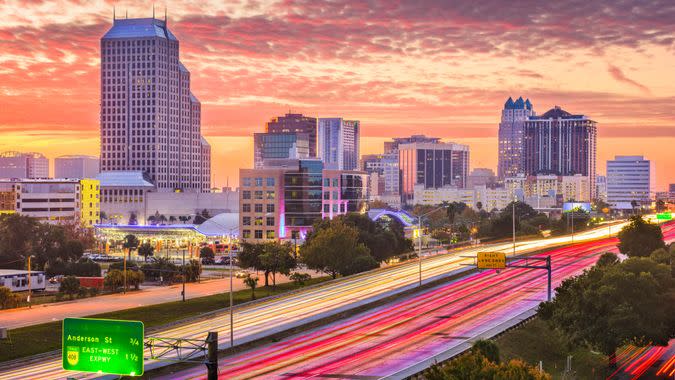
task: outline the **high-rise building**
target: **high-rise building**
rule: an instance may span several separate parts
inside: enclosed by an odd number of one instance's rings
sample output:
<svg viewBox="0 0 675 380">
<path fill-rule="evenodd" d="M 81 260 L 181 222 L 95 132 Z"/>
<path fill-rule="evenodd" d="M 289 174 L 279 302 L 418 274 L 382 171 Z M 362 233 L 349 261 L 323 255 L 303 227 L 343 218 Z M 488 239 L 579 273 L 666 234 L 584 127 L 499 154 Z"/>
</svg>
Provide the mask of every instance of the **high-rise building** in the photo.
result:
<svg viewBox="0 0 675 380">
<path fill-rule="evenodd" d="M 141 171 L 146 172 L 159 191 L 207 192 L 210 188 L 210 147 L 201 134 L 201 105 L 190 89 L 190 73 L 179 60 L 179 41 L 168 28 L 166 21 L 151 18 L 114 20 L 112 27 L 101 39 L 101 171 Z"/>
<path fill-rule="evenodd" d="M 357 169 L 359 161 L 359 147 L 360 121 L 345 120 L 341 118 L 320 118 L 318 122 L 318 156 L 323 162 L 326 169 L 343 170 L 353 170 Z"/>
<path fill-rule="evenodd" d="M 337 216 L 355 212 L 362 213 L 366 212 L 369 193 L 368 173 L 360 171 L 324 170 L 322 174 L 323 176 L 323 186 L 322 217 L 331 219 Z"/>
<path fill-rule="evenodd" d="M 423 185 L 425 189 L 447 187 L 466 188 L 469 164 L 469 146 L 460 144 L 435 142 L 437 143 L 410 143 L 398 145 L 399 165 L 401 173 L 401 185 L 403 200 L 407 202 L 413 199 L 414 193 L 414 186 L 418 184 Z"/>
<path fill-rule="evenodd" d="M 640 206 L 648 204 L 651 199 L 655 177 L 651 162 L 642 156 L 616 156 L 614 160 L 607 160 L 607 201 L 614 209 L 632 209 L 634 201 Z"/>
<path fill-rule="evenodd" d="M 94 156 L 74 155 L 69 155 L 65 156 L 61 156 L 54 159 L 54 178 L 75 178 L 79 179 L 88 178 L 95 178 L 99 173 L 99 158 Z"/>
<path fill-rule="evenodd" d="M 295 159 L 308 158 L 310 154 L 310 142 L 308 133 L 294 132 L 285 132 L 281 133 L 271 132 L 266 133 L 254 133 L 254 164 L 255 168 L 263 168 L 265 160 L 276 159 Z"/>
<path fill-rule="evenodd" d="M 523 168 L 526 175 L 551 174 L 562 176 L 570 176 L 578 174 L 589 177 L 589 193 L 593 199 L 595 195 L 597 123 L 584 115 L 573 115 L 557 106 L 540 116 L 531 116 L 525 121 L 523 135 Z"/>
<path fill-rule="evenodd" d="M 296 133 L 307 134 L 309 141 L 309 157 L 317 157 L 317 118 L 309 117 L 299 114 L 287 113 L 286 115 L 274 118 L 266 124 L 266 132 L 271 133 Z"/>
<path fill-rule="evenodd" d="M 384 153 L 398 152 L 398 146 L 402 144 L 421 143 L 439 143 L 441 139 L 436 137 L 428 137 L 424 135 L 411 135 L 413 136 L 406 137 L 394 138 L 390 141 L 384 141 Z"/>
<path fill-rule="evenodd" d="M 607 177 L 598 175 L 596 177 L 596 191 L 595 196 L 596 198 L 605 202 L 607 201 Z"/>
<path fill-rule="evenodd" d="M 14 151 L 0 152 L 0 178 L 4 178 L 8 179 L 15 178 L 19 179 L 38 178 L 49 178 L 49 161 L 43 154 L 31 152 L 29 153 L 23 153 Z"/>
<path fill-rule="evenodd" d="M 524 124 L 528 117 L 536 115 L 528 98 L 525 102 L 521 96 L 515 102 L 510 96 L 503 107 L 498 135 L 499 142 L 498 173 L 499 178 L 511 177 L 523 172 L 523 130 Z"/>
</svg>

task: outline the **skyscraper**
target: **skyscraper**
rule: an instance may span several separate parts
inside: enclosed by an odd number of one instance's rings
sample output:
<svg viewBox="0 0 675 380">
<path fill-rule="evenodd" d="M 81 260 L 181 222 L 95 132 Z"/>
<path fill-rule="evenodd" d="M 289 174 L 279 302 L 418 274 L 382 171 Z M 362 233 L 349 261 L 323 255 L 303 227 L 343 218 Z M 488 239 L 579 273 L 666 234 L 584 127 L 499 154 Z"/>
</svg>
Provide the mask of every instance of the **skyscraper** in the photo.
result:
<svg viewBox="0 0 675 380">
<path fill-rule="evenodd" d="M 93 179 L 99 174 L 99 158 L 93 156 L 71 155 L 66 156 L 61 156 L 54 159 L 54 178 L 73 178 L 82 179 L 86 178 Z"/>
<path fill-rule="evenodd" d="M 309 157 L 317 157 L 317 118 L 309 117 L 299 114 L 288 113 L 284 116 L 277 117 L 266 123 L 266 132 L 271 133 L 298 133 L 307 134 L 309 139 Z"/>
<path fill-rule="evenodd" d="M 306 133 L 296 132 L 274 133 L 269 132 L 267 133 L 254 133 L 254 164 L 255 168 L 263 168 L 265 160 L 274 159 L 293 159 L 308 158 L 310 154 L 309 141 L 309 135 Z"/>
<path fill-rule="evenodd" d="M 405 202 L 412 201 L 414 194 L 415 185 L 421 185 L 424 189 L 448 187 L 466 188 L 469 165 L 469 146 L 460 144 L 436 142 L 438 143 L 416 143 L 402 144 L 398 146 L 399 158 L 399 167 L 401 171 L 401 185 L 402 197 Z"/>
<path fill-rule="evenodd" d="M 633 209 L 633 201 L 637 202 L 640 206 L 645 205 L 650 203 L 652 193 L 654 189 L 655 177 L 651 162 L 642 156 L 616 156 L 614 160 L 607 160 L 607 201 L 613 208 L 620 209 Z"/>
<path fill-rule="evenodd" d="M 498 172 L 499 178 L 511 177 L 523 172 L 523 130 L 524 124 L 528 117 L 536 115 L 528 98 L 525 102 L 521 96 L 514 102 L 510 96 L 503 107 L 498 135 L 499 141 Z"/>
<path fill-rule="evenodd" d="M 28 153 L 24 153 L 13 151 L 9 151 L 0 153 L 0 178 L 5 178 L 9 179 L 14 178 L 21 179 L 49 178 L 49 160 L 43 154 L 32 152 Z"/>
<path fill-rule="evenodd" d="M 210 147 L 201 135 L 201 105 L 190 89 L 190 73 L 179 60 L 179 41 L 169 30 L 165 21 L 152 18 L 114 20 L 112 28 L 101 38 L 101 171 L 119 171 L 138 170 L 146 172 L 161 192 L 178 190 L 194 192 L 208 191 L 210 187 Z"/>
<path fill-rule="evenodd" d="M 318 122 L 318 156 L 324 163 L 325 169 L 342 170 L 353 170 L 357 169 L 359 161 L 359 144 L 360 122 L 356 121 L 345 120 L 341 118 L 320 118 Z"/>
<path fill-rule="evenodd" d="M 589 177 L 589 182 L 591 198 L 595 197 L 597 123 L 584 115 L 573 115 L 557 106 L 540 116 L 531 116 L 525 121 L 523 133 L 523 170 L 526 175 L 551 174 L 562 176 L 569 176 L 579 174 Z"/>
</svg>

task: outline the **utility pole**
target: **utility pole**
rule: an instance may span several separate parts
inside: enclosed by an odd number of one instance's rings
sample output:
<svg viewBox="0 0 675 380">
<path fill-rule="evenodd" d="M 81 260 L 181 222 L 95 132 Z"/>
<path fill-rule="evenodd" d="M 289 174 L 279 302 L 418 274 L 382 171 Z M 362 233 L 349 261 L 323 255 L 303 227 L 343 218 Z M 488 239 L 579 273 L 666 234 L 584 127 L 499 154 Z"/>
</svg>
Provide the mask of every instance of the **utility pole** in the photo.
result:
<svg viewBox="0 0 675 380">
<path fill-rule="evenodd" d="M 123 251 L 123 257 L 124 255 L 123 264 L 123 275 L 124 281 L 123 294 L 126 294 L 127 286 L 127 253 Z"/>
<path fill-rule="evenodd" d="M 234 345 L 233 322 L 233 272 L 232 247 L 232 243 L 231 230 L 230 232 L 228 248 L 229 263 L 230 287 L 230 293 L 229 298 L 230 306 L 229 304 L 230 324 L 230 346 L 233 347 Z"/>
<path fill-rule="evenodd" d="M 514 200 L 512 204 L 512 233 L 513 253 L 514 257 L 516 253 L 516 235 L 515 230 L 516 232 L 515 225 L 515 218 L 516 206 L 515 208 L 516 201 Z"/>
<path fill-rule="evenodd" d="M 186 275 L 185 256 L 185 249 L 183 249 L 182 262 L 183 273 L 182 290 L 182 301 L 185 302 L 185 293 L 186 279 Z"/>
<path fill-rule="evenodd" d="M 28 258 L 28 295 L 27 300 L 29 308 L 30 309 L 32 305 L 31 304 L 31 292 L 32 288 L 31 283 L 31 259 L 32 255 L 29 255 Z"/>
<path fill-rule="evenodd" d="M 422 284 L 422 260 L 421 243 L 422 239 L 421 220 L 421 216 L 419 216 L 418 219 L 418 253 L 419 275 L 419 285 L 421 288 Z"/>
</svg>

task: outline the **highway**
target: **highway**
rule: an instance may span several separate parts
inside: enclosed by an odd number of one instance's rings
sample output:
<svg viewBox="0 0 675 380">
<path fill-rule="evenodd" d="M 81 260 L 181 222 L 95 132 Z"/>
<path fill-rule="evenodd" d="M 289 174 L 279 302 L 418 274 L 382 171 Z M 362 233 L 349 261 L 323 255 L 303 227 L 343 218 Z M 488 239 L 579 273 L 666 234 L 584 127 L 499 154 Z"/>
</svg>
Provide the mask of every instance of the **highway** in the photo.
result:
<svg viewBox="0 0 675 380">
<path fill-rule="evenodd" d="M 418 262 L 412 261 L 337 280 L 275 298 L 239 306 L 235 309 L 234 318 L 235 342 L 238 344 L 256 339 L 328 316 L 416 287 L 418 282 Z M 61 370 L 60 353 L 35 360 L 27 359 L 11 365 L 4 365 L 0 372 L 0 379 L 39 379 L 86 378 L 95 376 Z M 226 309 L 199 320 L 191 321 L 181 325 L 154 332 L 152 336 L 204 339 L 208 331 L 218 331 L 220 339 L 219 344 L 221 348 L 229 347 L 229 315 Z M 461 258 L 460 255 L 470 255 L 482 250 L 512 252 L 512 245 L 507 243 L 471 248 L 424 258 L 422 268 L 424 283 L 440 277 L 448 276 L 450 272 L 467 269 L 461 264 L 472 263 L 471 259 Z M 570 235 L 524 242 L 517 244 L 516 252 L 520 253 L 572 242 Z M 575 242 L 594 240 L 618 232 L 623 225 L 615 225 L 610 228 L 604 227 L 577 234 L 574 238 Z M 152 360 L 146 360 L 146 370 L 164 365 Z"/>
<path fill-rule="evenodd" d="M 492 329 L 534 308 L 546 298 L 546 271 L 538 269 L 506 269 L 497 274 L 494 270 L 484 271 L 403 299 L 308 332 L 302 333 L 279 342 L 222 359 L 219 369 L 219 379 L 261 378 L 400 378 L 411 374 L 407 369 L 474 339 Z M 616 251 L 617 238 L 612 238 L 555 249 L 545 254 L 551 256 L 553 271 L 553 286 L 593 265 L 601 252 Z M 169 375 L 165 379 L 182 379 L 205 378 L 204 365 L 180 372 Z M 675 226 L 669 226 L 664 231 L 667 240 L 675 239 Z M 668 348 L 655 348 L 648 352 L 666 352 Z"/>
</svg>

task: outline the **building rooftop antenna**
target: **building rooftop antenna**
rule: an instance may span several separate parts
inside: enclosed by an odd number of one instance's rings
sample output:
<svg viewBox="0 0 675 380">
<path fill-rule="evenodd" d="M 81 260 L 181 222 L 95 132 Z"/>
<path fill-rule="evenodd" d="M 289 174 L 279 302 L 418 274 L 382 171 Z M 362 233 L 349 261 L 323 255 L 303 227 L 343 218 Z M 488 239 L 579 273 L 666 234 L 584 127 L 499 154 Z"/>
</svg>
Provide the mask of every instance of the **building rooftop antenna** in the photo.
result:
<svg viewBox="0 0 675 380">
<path fill-rule="evenodd" d="M 115 10 L 115 6 L 113 6 L 113 21 L 115 21 L 116 17 Z"/>
<path fill-rule="evenodd" d="M 153 1 L 152 10 L 152 18 L 155 19 L 155 5 Z"/>
</svg>

